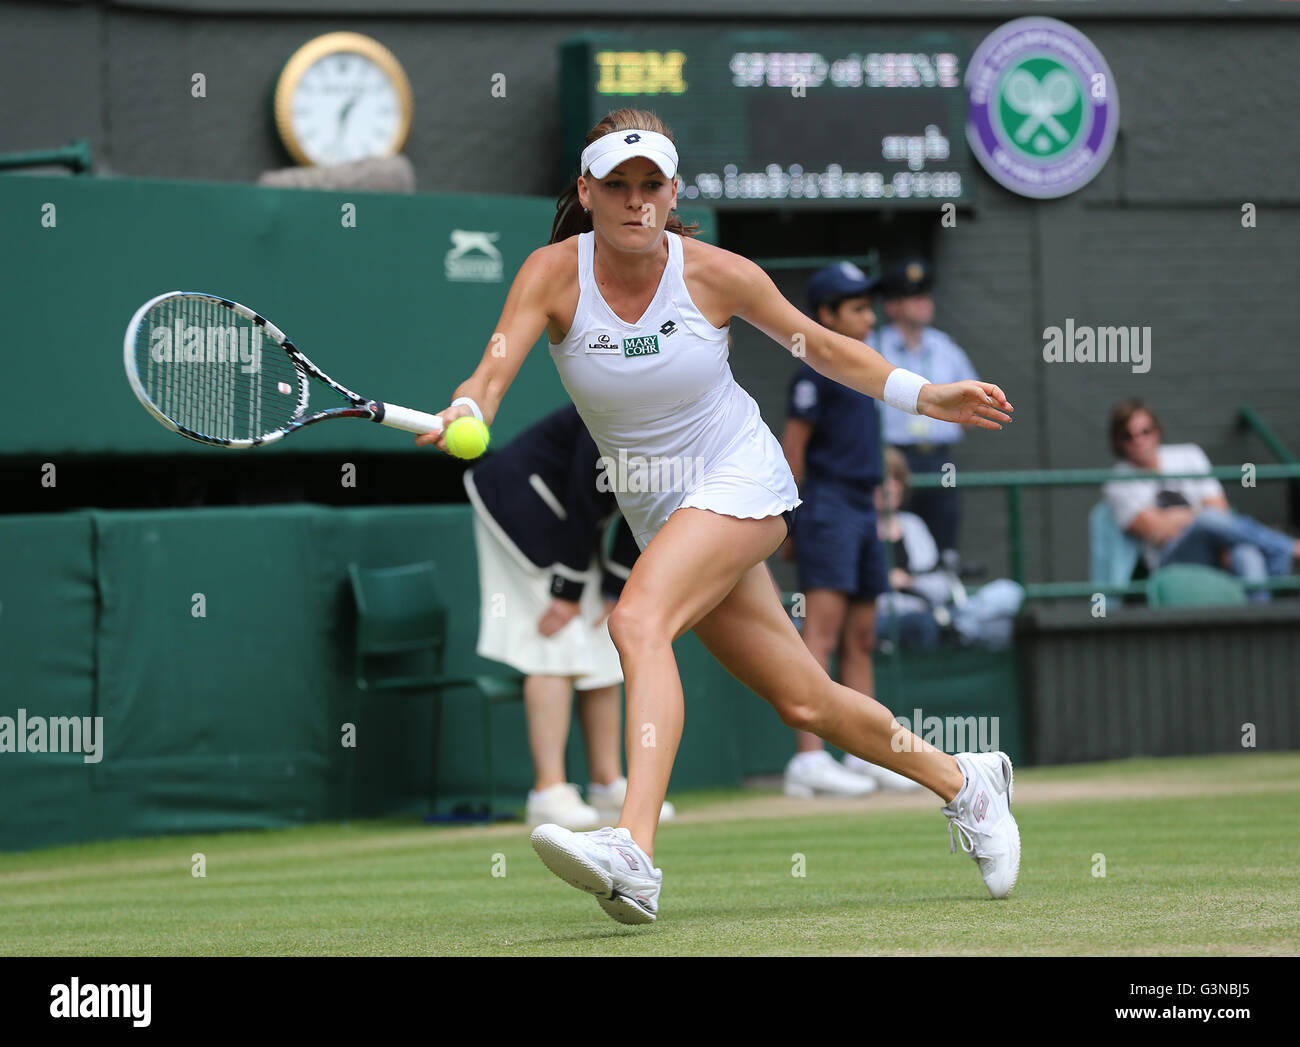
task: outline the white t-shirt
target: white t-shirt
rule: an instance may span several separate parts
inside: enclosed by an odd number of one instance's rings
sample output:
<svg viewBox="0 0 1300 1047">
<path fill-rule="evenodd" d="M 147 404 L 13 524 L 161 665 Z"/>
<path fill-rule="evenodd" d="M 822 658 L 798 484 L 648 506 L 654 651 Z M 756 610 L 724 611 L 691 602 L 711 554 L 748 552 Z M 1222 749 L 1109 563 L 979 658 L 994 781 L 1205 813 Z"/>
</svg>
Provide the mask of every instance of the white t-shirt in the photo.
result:
<svg viewBox="0 0 1300 1047">
<path fill-rule="evenodd" d="M 1225 496 L 1222 486 L 1215 478 L 1160 479 L 1107 482 L 1103 492 L 1121 529 L 1127 531 L 1137 516 L 1146 509 L 1184 503 L 1194 508 L 1202 507 L 1208 499 Z M 1196 444 L 1162 445 L 1158 450 L 1158 471 L 1166 473 L 1193 473 L 1210 472 L 1212 465 L 1202 449 Z M 1162 547 L 1144 541 L 1143 550 L 1148 568 L 1153 570 L 1158 566 Z M 1134 474 L 1141 471 L 1129 462 L 1120 461 L 1113 467 L 1116 473 Z"/>
</svg>

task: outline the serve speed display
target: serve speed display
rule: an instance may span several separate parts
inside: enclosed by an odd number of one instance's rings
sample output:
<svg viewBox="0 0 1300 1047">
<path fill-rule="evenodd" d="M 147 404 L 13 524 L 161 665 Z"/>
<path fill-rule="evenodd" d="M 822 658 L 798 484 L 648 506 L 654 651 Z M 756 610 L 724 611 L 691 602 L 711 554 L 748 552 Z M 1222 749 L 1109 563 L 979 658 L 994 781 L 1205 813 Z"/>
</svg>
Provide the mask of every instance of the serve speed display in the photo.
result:
<svg viewBox="0 0 1300 1047">
<path fill-rule="evenodd" d="M 941 33 L 905 34 L 858 31 L 850 33 L 706 33 L 702 32 L 587 34 L 566 42 L 560 49 L 567 171 L 571 177 L 588 130 L 609 111 L 624 107 L 647 109 L 659 116 L 674 133 L 680 158 L 681 200 L 725 208 L 765 208 L 773 206 L 933 206 L 936 201 L 969 203 L 971 166 L 965 131 L 964 53 L 955 38 Z"/>
</svg>

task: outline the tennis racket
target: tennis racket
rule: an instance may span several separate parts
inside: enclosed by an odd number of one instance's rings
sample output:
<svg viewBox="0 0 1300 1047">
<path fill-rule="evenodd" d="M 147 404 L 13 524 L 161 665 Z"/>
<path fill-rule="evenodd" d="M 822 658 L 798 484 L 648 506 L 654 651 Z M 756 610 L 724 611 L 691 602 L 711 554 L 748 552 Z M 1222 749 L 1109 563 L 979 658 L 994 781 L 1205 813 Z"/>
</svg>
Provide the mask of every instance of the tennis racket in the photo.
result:
<svg viewBox="0 0 1300 1047">
<path fill-rule="evenodd" d="M 419 435 L 442 430 L 442 420 L 438 416 L 358 396 L 316 367 L 277 327 L 243 304 L 205 293 L 171 292 L 153 298 L 137 309 L 124 335 L 124 365 L 131 387 L 142 404 L 164 426 L 194 441 L 229 448 L 246 448 L 269 444 L 303 427 L 331 418 L 362 418 Z M 346 400 L 346 406 L 327 407 L 309 414 L 310 378 L 325 384 Z"/>
</svg>

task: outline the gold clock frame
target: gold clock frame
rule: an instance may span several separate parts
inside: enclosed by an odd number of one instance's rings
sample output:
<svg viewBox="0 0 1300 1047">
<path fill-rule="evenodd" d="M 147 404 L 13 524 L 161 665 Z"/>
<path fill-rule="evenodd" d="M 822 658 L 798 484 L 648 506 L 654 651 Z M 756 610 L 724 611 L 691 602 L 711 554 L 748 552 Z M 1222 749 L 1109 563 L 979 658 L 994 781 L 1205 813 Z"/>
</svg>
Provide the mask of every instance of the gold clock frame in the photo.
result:
<svg viewBox="0 0 1300 1047">
<path fill-rule="evenodd" d="M 384 45 L 369 37 L 353 32 L 339 31 L 321 35 L 305 43 L 292 54 L 282 70 L 276 84 L 273 103 L 275 124 L 282 142 L 293 159 L 301 166 L 318 166 L 306 153 L 294 132 L 292 124 L 292 109 L 294 92 L 305 73 L 318 61 L 328 55 L 339 53 L 355 54 L 374 62 L 394 84 L 402 109 L 399 133 L 387 156 L 400 153 L 409 135 L 413 111 L 413 99 L 409 80 L 400 62 Z"/>
</svg>

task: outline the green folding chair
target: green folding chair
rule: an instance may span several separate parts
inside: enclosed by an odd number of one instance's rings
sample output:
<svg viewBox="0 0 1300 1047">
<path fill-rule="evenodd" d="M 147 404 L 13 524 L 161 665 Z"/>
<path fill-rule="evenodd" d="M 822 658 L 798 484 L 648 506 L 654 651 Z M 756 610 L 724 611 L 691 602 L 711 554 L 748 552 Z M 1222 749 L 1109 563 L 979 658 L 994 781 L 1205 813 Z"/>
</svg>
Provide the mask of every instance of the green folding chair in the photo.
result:
<svg viewBox="0 0 1300 1047">
<path fill-rule="evenodd" d="M 363 692 L 399 692 L 428 694 L 434 701 L 430 796 L 431 815 L 437 814 L 443 692 L 470 691 L 480 696 L 483 714 L 484 754 L 489 794 L 488 820 L 495 818 L 495 790 L 492 759 L 491 712 L 495 703 L 522 700 L 522 676 L 448 676 L 443 670 L 447 636 L 447 608 L 440 594 L 435 563 L 428 561 L 395 567 L 363 568 L 352 562 L 348 568 L 356 609 L 355 685 Z M 346 791 L 348 814 L 351 810 L 355 760 L 349 766 Z"/>
<path fill-rule="evenodd" d="M 1147 581 L 1148 604 L 1153 607 L 1237 606 L 1247 604 L 1245 588 L 1239 579 L 1228 573 L 1206 566 L 1190 564 L 1173 564 L 1156 570 Z"/>
</svg>

